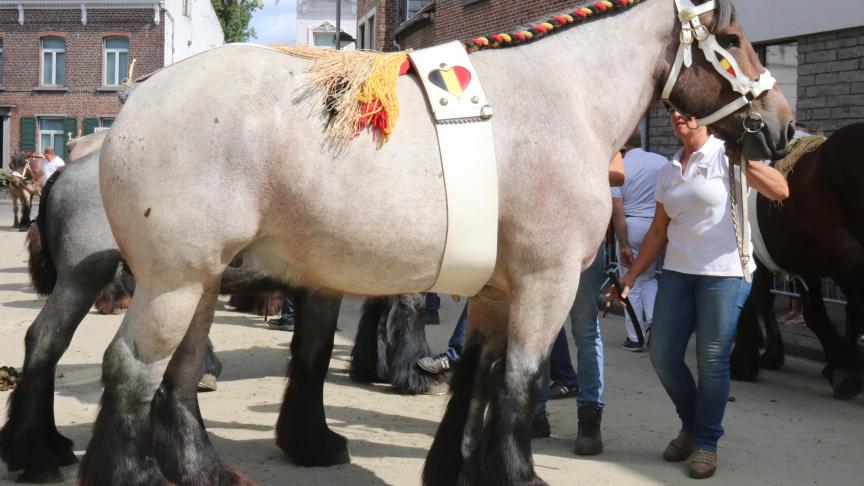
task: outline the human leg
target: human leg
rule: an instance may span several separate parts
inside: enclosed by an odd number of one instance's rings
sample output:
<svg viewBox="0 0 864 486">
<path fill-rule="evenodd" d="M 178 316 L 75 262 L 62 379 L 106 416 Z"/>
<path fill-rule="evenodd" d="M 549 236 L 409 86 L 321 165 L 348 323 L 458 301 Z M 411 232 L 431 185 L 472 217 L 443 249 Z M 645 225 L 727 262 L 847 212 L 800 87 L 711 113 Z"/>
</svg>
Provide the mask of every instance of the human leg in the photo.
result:
<svg viewBox="0 0 864 486">
<path fill-rule="evenodd" d="M 416 362 L 418 367 L 429 373 L 436 374 L 443 373 L 451 369 L 454 365 L 460 361 L 468 323 L 467 313 L 468 305 L 467 301 L 461 313 L 453 332 L 448 342 L 448 349 L 444 352 L 436 356 L 428 356 L 420 358 Z"/>
<path fill-rule="evenodd" d="M 692 276 L 666 270 L 660 277 L 657 296 L 655 303 L 652 333 L 651 360 L 657 374 L 667 393 L 675 405 L 677 413 L 682 423 L 682 431 L 692 432 L 695 419 L 696 396 L 697 392 L 695 380 L 684 360 L 687 344 L 694 329 L 695 309 L 695 290 Z"/>
</svg>

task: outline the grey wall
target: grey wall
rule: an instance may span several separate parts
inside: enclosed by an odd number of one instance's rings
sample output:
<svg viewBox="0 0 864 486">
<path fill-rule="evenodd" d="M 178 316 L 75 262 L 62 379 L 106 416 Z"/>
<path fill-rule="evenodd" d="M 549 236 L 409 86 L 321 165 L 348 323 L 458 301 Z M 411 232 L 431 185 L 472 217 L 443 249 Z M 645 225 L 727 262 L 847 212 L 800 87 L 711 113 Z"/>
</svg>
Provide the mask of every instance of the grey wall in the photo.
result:
<svg viewBox="0 0 864 486">
<path fill-rule="evenodd" d="M 864 1 L 860 0 L 732 0 L 737 9 L 739 20 L 752 43 L 791 38 L 817 33 L 864 26 Z"/>
</svg>

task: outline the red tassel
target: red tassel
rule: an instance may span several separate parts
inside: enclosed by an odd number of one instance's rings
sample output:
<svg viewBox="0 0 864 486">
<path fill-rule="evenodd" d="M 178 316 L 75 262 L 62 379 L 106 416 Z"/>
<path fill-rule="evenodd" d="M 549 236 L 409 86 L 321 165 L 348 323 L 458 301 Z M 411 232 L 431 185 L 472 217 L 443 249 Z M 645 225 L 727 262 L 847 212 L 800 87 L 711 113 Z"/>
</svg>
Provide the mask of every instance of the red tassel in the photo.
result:
<svg viewBox="0 0 864 486">
<path fill-rule="evenodd" d="M 595 6 L 602 11 L 608 10 L 607 9 L 606 5 L 600 2 L 597 2 L 593 5 Z"/>
</svg>

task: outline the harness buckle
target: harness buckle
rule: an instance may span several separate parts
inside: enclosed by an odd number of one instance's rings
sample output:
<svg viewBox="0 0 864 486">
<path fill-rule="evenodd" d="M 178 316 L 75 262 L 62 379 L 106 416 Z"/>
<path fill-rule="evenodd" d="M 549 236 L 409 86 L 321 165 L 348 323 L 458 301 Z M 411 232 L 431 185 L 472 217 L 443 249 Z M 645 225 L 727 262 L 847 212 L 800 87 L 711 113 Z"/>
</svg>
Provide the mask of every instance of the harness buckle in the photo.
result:
<svg viewBox="0 0 864 486">
<path fill-rule="evenodd" d="M 695 36 L 699 42 L 703 42 L 708 39 L 711 34 L 707 27 L 701 24 L 696 26 L 694 30 Z"/>
<path fill-rule="evenodd" d="M 679 35 L 679 39 L 682 44 L 688 45 L 693 43 L 694 37 L 692 28 L 688 27 L 682 27 L 681 31 Z"/>
</svg>

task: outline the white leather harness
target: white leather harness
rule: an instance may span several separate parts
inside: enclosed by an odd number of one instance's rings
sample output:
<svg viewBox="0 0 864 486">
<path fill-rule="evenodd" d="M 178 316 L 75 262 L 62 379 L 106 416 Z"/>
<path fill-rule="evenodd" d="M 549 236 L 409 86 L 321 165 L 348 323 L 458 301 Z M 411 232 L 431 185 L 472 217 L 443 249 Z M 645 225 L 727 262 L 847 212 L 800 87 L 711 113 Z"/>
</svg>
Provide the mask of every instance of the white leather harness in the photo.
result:
<svg viewBox="0 0 864 486">
<path fill-rule="evenodd" d="M 685 112 L 677 108 L 670 98 L 682 69 L 691 67 L 693 61 L 692 46 L 696 41 L 706 58 L 722 76 L 728 80 L 735 92 L 742 95 L 710 115 L 695 119 L 697 126 L 710 125 L 746 107 L 750 108 L 753 101 L 774 87 L 776 80 L 766 68 L 754 82 L 743 73 L 734 57 L 719 45 L 714 34 L 700 22 L 699 16 L 716 9 L 716 1 L 712 0 L 697 6 L 690 0 L 675 0 L 676 6 L 681 27 L 679 47 L 660 99 L 687 117 Z M 751 230 L 749 222 L 747 173 L 747 160 L 742 156 L 740 163 L 740 183 L 736 184 L 734 178 L 735 171 L 730 161 L 730 191 L 733 221 L 744 280 L 748 282 L 753 281 L 749 270 Z M 764 128 L 764 122 L 760 114 L 750 111 L 744 121 L 742 126 L 747 133 L 756 133 Z"/>
<path fill-rule="evenodd" d="M 411 52 L 409 56 L 423 86 L 433 114 L 438 139 L 447 203 L 447 231 L 444 250 L 437 280 L 429 291 L 461 295 L 472 296 L 480 291 L 492 275 L 497 257 L 498 235 L 498 182 L 491 117 L 492 111 L 473 66 L 462 43 L 453 42 Z M 455 74 L 457 69 L 461 76 L 458 80 Z M 441 84 L 444 77 L 449 84 Z"/>
</svg>

